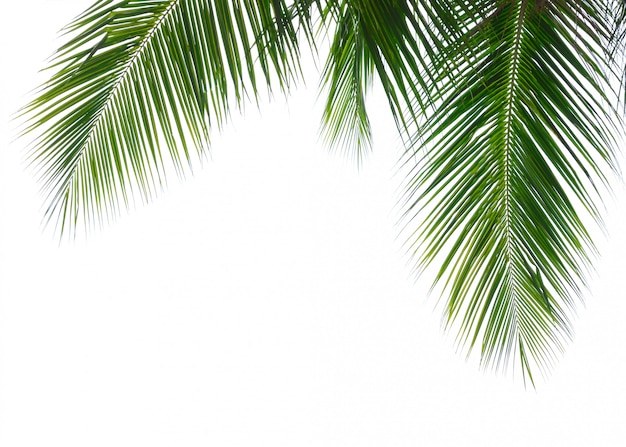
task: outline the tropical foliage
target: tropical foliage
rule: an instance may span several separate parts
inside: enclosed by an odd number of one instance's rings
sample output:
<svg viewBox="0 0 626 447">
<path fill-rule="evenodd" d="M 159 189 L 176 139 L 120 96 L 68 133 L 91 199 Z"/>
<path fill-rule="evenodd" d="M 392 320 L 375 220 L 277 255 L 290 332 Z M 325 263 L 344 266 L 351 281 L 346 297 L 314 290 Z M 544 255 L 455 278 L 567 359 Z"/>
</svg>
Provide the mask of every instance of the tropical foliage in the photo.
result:
<svg viewBox="0 0 626 447">
<path fill-rule="evenodd" d="M 36 134 L 29 160 L 37 170 L 47 199 L 46 220 L 66 235 L 107 222 L 137 199 L 150 200 L 163 186 L 172 167 L 181 175 L 207 153 L 212 133 L 225 125 L 231 112 L 269 92 L 289 92 L 303 77 L 300 62 L 304 51 L 326 59 L 321 79 L 327 97 L 321 129 L 327 143 L 351 153 L 359 163 L 372 146 L 366 98 L 372 86 L 383 89 L 405 147 L 401 171 L 406 175 L 403 222 L 417 272 L 434 263 L 438 288 L 445 302 L 445 325 L 456 330 L 459 345 L 469 352 L 479 347 L 482 365 L 505 369 L 516 358 L 525 378 L 549 368 L 572 334 L 571 314 L 582 293 L 594 248 L 588 226 L 590 221 L 600 223 L 600 197 L 617 170 L 614 149 L 621 127 L 619 89 L 624 80 L 625 6 L 624 1 L 516 0 L 443 1 L 401 0 L 99 0 L 65 28 L 67 37 L 49 65 L 50 77 L 24 109 L 26 131 Z"/>
</svg>

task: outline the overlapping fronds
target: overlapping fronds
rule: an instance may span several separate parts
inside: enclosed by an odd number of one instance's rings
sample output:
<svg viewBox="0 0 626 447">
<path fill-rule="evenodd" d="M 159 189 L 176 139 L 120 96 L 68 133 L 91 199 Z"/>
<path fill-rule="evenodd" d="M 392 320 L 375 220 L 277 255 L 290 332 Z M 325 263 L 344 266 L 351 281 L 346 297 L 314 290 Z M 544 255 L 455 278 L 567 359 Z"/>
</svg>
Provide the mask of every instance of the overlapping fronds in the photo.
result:
<svg viewBox="0 0 626 447">
<path fill-rule="evenodd" d="M 625 61 L 626 57 L 626 2 L 622 0 L 614 0 L 607 2 L 606 13 L 613 25 L 610 31 L 610 36 L 606 50 L 606 56 L 608 60 L 617 64 L 618 71 L 621 82 L 621 99 L 624 109 L 626 109 L 626 65 Z"/>
<path fill-rule="evenodd" d="M 207 148 L 210 128 L 222 124 L 229 114 L 229 109 L 257 96 L 259 85 L 286 89 L 298 73 L 299 52 L 296 26 L 310 26 L 293 18 L 301 4 L 288 4 L 281 0 L 268 1 L 194 0 L 99 0 L 65 29 L 71 38 L 56 54 L 49 68 L 55 72 L 25 110 L 31 129 L 43 129 L 30 158 L 39 171 L 48 201 L 46 218 L 55 220 L 61 233 L 70 234 L 83 224 L 88 228 L 117 214 L 130 203 L 130 193 L 137 192 L 147 200 L 163 185 L 168 164 L 183 173 L 197 152 L 200 158 Z M 307 9 L 315 2 L 307 1 Z"/>
<path fill-rule="evenodd" d="M 47 199 L 46 217 L 65 235 L 107 221 L 133 202 L 133 194 L 149 200 L 163 185 L 171 167 L 184 174 L 193 160 L 207 153 L 211 130 L 223 126 L 232 108 L 257 99 L 261 89 L 288 91 L 300 74 L 300 41 L 303 36 L 314 51 L 320 49 L 315 40 L 330 33 L 330 46 L 321 80 L 327 95 L 321 129 L 327 143 L 354 154 L 359 162 L 372 143 L 366 98 L 371 85 L 382 87 L 398 129 L 408 145 L 403 163 L 407 173 L 404 222 L 418 270 L 437 263 L 436 283 L 444 293 L 446 327 L 458 330 L 458 344 L 469 352 L 478 345 L 483 365 L 504 368 L 516 357 L 526 378 L 549 367 L 572 334 L 571 314 L 582 293 L 594 248 L 586 224 L 588 215 L 600 222 L 598 206 L 610 172 L 616 170 L 613 150 L 618 120 L 612 77 L 625 79 L 626 7 L 624 1 L 522 0 L 290 0 L 100 0 L 67 27 L 68 41 L 51 60 L 51 77 L 25 109 L 28 131 L 38 132 L 29 158 L 38 170 Z"/>
<path fill-rule="evenodd" d="M 546 369 L 571 335 L 571 312 L 580 295 L 593 247 L 581 213 L 588 213 L 597 219 L 598 193 L 606 184 L 605 173 L 615 168 L 612 151 L 615 115 L 607 96 L 611 90 L 602 52 L 608 36 L 603 6 L 596 2 L 538 1 L 479 1 L 462 24 L 466 33 L 446 53 L 454 69 L 440 79 L 443 95 L 416 138 L 407 163 L 419 156 L 420 162 L 412 168 L 408 183 L 406 216 L 417 229 L 413 238 L 420 268 L 435 261 L 441 263 L 436 279 L 444 288 L 446 325 L 458 328 L 458 343 L 469 350 L 478 344 L 483 364 L 503 369 L 512 357 L 518 357 L 524 376 L 532 378 L 534 368 Z"/>
</svg>

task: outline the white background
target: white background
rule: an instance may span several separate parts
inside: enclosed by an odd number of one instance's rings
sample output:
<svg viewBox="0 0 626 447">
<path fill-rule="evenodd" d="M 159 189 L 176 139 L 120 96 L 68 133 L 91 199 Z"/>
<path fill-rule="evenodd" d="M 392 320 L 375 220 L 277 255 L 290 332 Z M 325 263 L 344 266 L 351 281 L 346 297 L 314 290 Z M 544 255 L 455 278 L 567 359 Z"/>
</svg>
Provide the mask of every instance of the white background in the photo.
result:
<svg viewBox="0 0 626 447">
<path fill-rule="evenodd" d="M 399 148 L 390 118 L 384 110 L 375 111 L 375 151 L 360 171 L 344 158 L 329 154 L 317 138 L 321 101 L 316 101 L 317 74 L 286 103 L 282 98 L 258 112 L 252 107 L 214 140 L 212 160 L 185 182 L 172 181 L 166 193 L 149 206 L 139 207 L 103 231 L 62 246 L 39 226 L 41 202 L 36 184 L 21 162 L 25 140 L 17 140 L 9 117 L 26 101 L 27 93 L 42 79 L 37 73 L 56 46 L 56 31 L 91 3 L 87 1 L 37 0 L 3 4 L 0 16 L 0 226 L 0 443 L 3 447 L 44 446 L 390 446 L 618 446 L 626 441 L 626 350 L 624 265 L 626 213 L 626 192 L 616 183 L 616 199 L 607 201 L 609 237 L 596 237 L 602 256 L 591 281 L 586 306 L 579 309 L 576 338 L 548 378 L 539 381 L 537 390 L 524 389 L 521 378 L 481 371 L 453 349 L 452 338 L 441 333 L 435 297 L 427 297 L 428 283 L 413 281 L 394 228 L 396 191 L 401 179 L 393 175 Z"/>
</svg>

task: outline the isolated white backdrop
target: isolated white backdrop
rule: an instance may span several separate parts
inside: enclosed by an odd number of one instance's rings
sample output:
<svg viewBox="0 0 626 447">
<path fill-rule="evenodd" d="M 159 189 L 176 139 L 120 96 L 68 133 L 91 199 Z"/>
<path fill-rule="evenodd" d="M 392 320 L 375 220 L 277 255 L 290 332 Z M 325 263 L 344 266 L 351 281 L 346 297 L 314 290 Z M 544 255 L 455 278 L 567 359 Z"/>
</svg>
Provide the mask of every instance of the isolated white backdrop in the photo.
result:
<svg viewBox="0 0 626 447">
<path fill-rule="evenodd" d="M 602 256 L 587 295 L 587 306 L 580 308 L 575 341 L 547 380 L 540 381 L 537 391 L 524 389 L 520 380 L 482 372 L 454 352 L 451 337 L 442 336 L 434 297 L 426 297 L 427 283 L 413 282 L 396 237 L 394 205 L 399 178 L 393 175 L 399 147 L 387 112 L 375 112 L 375 150 L 360 172 L 342 157 L 329 155 L 317 139 L 321 101 L 316 101 L 317 74 L 287 102 L 280 98 L 259 113 L 252 107 L 214 140 L 213 159 L 184 183 L 175 181 L 155 203 L 139 208 L 90 238 L 60 245 L 40 228 L 39 191 L 21 161 L 25 140 L 13 141 L 15 124 L 8 121 L 40 79 L 37 73 L 55 47 L 57 30 L 90 4 L 89 0 L 35 0 L 27 2 L 4 2 L 0 19 L 0 122 L 2 137 L 0 155 L 0 443 L 3 447 L 50 446 L 355 446 L 617 446 L 626 441 L 626 350 L 624 266 L 626 211 L 625 188 L 616 186 L 616 199 L 607 203 L 609 238 L 597 237 Z"/>
</svg>

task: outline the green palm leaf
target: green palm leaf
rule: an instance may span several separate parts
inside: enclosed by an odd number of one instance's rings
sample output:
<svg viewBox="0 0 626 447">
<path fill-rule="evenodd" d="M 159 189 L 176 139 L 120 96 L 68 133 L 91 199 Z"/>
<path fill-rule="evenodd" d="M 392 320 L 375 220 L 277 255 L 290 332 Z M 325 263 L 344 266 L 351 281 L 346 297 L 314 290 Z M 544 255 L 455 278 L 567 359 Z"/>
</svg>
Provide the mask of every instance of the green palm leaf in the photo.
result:
<svg viewBox="0 0 626 447">
<path fill-rule="evenodd" d="M 609 80 L 600 66 L 602 56 L 598 49 L 604 45 L 602 8 L 598 3 L 520 2 L 486 2 L 476 5 L 474 15 L 465 17 L 465 36 L 445 55 L 454 62 L 455 71 L 441 79 L 443 96 L 415 139 L 428 148 L 417 167 L 412 168 L 407 190 L 407 219 L 417 222 L 416 254 L 422 267 L 440 258 L 441 266 L 435 280 L 443 283 L 446 299 L 446 326 L 457 325 L 459 344 L 471 350 L 478 343 L 483 364 L 505 368 L 513 355 L 519 359 L 523 374 L 531 378 L 535 367 L 545 371 L 571 336 L 571 311 L 580 295 L 593 246 L 580 214 L 586 211 L 597 219 L 598 188 L 607 182 L 603 172 L 614 169 L 611 136 L 616 119 L 605 92 L 610 92 Z"/>
<path fill-rule="evenodd" d="M 346 2 L 342 11 L 332 12 L 338 14 L 336 30 L 323 76 L 325 84 L 329 86 L 329 92 L 323 116 L 324 135 L 328 144 L 333 145 L 340 144 L 347 149 L 356 151 L 357 160 L 360 164 L 364 152 L 369 150 L 371 145 L 371 129 L 366 107 L 366 98 L 367 92 L 371 85 L 374 63 L 364 38 L 358 13 L 351 5 Z"/>
<path fill-rule="evenodd" d="M 594 248 L 585 223 L 589 215 L 600 223 L 598 204 L 608 183 L 607 173 L 617 170 L 613 150 L 619 122 L 612 80 L 624 73 L 626 7 L 623 2 L 499 0 L 472 2 L 433 0 L 99 0 L 67 27 L 68 42 L 60 48 L 49 67 L 53 75 L 23 112 L 28 120 L 26 131 L 38 132 L 29 158 L 37 168 L 47 199 L 46 219 L 65 235 L 109 221 L 138 198 L 149 201 L 163 186 L 173 171 L 180 176 L 207 153 L 212 129 L 223 127 L 232 109 L 257 100 L 262 90 L 287 92 L 300 76 L 301 39 L 319 53 L 318 39 L 327 33 L 332 37 L 321 81 L 327 92 L 321 131 L 327 143 L 353 153 L 359 162 L 371 146 L 371 130 L 366 104 L 367 92 L 376 84 L 384 91 L 397 126 L 407 145 L 402 163 L 407 173 L 404 218 L 417 271 L 439 263 L 435 280 L 444 293 L 446 326 L 458 330 L 458 343 L 469 352 L 478 344 L 483 365 L 504 369 L 517 357 L 524 376 L 533 379 L 532 371 L 548 369 L 572 334 L 571 313 L 580 299 Z"/>
<path fill-rule="evenodd" d="M 365 100 L 374 74 L 387 97 L 390 108 L 399 130 L 403 132 L 412 127 L 440 91 L 434 81 L 438 74 L 432 70 L 430 59 L 436 59 L 454 35 L 457 17 L 447 9 L 449 5 L 444 2 L 426 2 L 419 0 L 391 0 L 373 2 L 368 0 L 339 0 L 327 2 L 322 17 L 322 23 L 327 27 L 334 25 L 334 35 L 323 75 L 323 83 L 329 90 L 323 117 L 323 135 L 330 146 L 340 145 L 347 152 L 353 151 L 359 164 L 365 152 L 369 150 L 371 142 L 371 133 Z"/>
<path fill-rule="evenodd" d="M 232 106 L 241 106 L 244 99 L 258 96 L 258 78 L 262 76 L 264 85 L 287 89 L 298 70 L 298 40 L 291 15 L 294 9 L 283 1 L 266 2 L 165 0 L 146 1 L 136 0 L 121 1 L 101 0 L 81 15 L 66 30 L 73 36 L 57 53 L 49 69 L 55 70 L 49 82 L 43 86 L 38 97 L 24 109 L 30 120 L 30 129 L 44 128 L 31 155 L 32 162 L 38 167 L 48 200 L 47 219 L 56 219 L 61 232 L 71 233 L 79 226 L 89 227 L 113 217 L 130 204 L 131 191 L 138 191 L 142 199 L 147 200 L 162 187 L 169 167 L 182 174 L 195 156 L 206 153 L 210 128 L 224 123 Z"/>
</svg>

